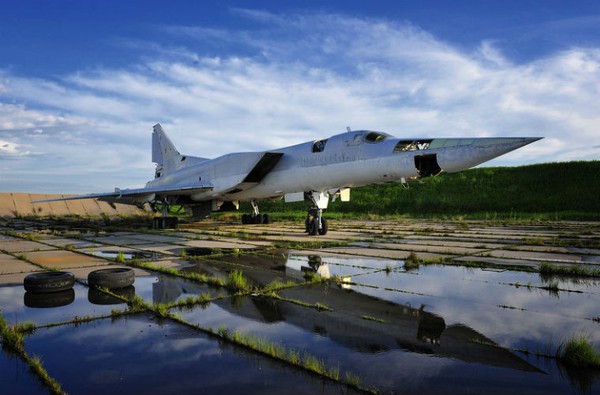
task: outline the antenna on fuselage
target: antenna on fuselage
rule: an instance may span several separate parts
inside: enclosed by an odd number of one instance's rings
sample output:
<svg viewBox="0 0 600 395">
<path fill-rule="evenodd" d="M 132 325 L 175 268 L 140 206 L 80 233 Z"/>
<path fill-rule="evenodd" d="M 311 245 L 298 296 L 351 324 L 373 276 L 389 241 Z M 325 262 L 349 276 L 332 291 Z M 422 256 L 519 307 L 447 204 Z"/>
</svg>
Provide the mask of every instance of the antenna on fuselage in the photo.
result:
<svg viewBox="0 0 600 395">
<path fill-rule="evenodd" d="M 346 128 L 347 132 L 351 132 L 351 130 L 350 126 L 347 126 Z"/>
</svg>

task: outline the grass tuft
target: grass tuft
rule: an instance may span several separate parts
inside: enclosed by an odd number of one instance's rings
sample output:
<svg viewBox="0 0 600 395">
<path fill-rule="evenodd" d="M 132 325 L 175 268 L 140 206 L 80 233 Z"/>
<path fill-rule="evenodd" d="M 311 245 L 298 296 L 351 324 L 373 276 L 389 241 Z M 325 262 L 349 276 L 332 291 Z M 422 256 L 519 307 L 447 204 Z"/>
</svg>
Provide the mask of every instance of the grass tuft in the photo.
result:
<svg viewBox="0 0 600 395">
<path fill-rule="evenodd" d="M 409 270 L 419 268 L 420 264 L 421 263 L 419 258 L 416 253 L 412 252 L 411 251 L 409 255 L 404 261 L 404 268 L 405 270 Z"/>
<path fill-rule="evenodd" d="M 558 347 L 557 354 L 557 358 L 561 360 L 565 363 L 572 366 L 584 368 L 591 368 L 600 369 L 600 353 L 593 347 L 585 336 L 581 336 L 577 337 L 573 337 Z"/>
<path fill-rule="evenodd" d="M 249 290 L 250 286 L 242 271 L 234 270 L 228 276 L 226 286 L 229 290 L 236 292 L 244 292 Z"/>
</svg>

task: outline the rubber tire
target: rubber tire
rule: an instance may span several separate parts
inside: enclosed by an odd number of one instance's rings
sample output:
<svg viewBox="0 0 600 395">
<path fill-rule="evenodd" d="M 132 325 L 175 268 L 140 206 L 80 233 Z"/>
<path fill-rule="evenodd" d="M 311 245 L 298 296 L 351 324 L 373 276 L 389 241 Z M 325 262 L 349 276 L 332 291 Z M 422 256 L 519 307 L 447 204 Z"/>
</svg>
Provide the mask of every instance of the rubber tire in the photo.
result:
<svg viewBox="0 0 600 395">
<path fill-rule="evenodd" d="M 26 291 L 34 293 L 48 293 L 65 291 L 70 289 L 74 286 L 75 279 L 73 274 L 69 272 L 55 271 L 45 272 L 33 273 L 26 276 L 24 280 L 24 287 Z"/>
<path fill-rule="evenodd" d="M 319 235 L 326 235 L 328 231 L 328 224 L 327 220 L 323 217 L 321 219 L 321 225 L 322 225 L 321 229 L 318 230 Z"/>
<path fill-rule="evenodd" d="M 315 218 L 311 220 L 308 225 L 308 231 L 309 235 L 313 236 L 317 235 L 318 231 L 318 220 L 319 219 Z"/>
<path fill-rule="evenodd" d="M 115 289 L 127 287 L 133 285 L 135 279 L 135 275 L 132 269 L 119 267 L 120 268 L 112 268 L 96 270 L 89 273 L 88 278 L 88 285 L 91 287 L 101 287 L 109 289 Z"/>
<path fill-rule="evenodd" d="M 244 224 L 245 225 L 250 223 L 250 215 L 248 214 L 243 214 L 242 217 L 242 224 Z"/>
<path fill-rule="evenodd" d="M 24 305 L 30 308 L 49 308 L 65 306 L 71 304 L 75 298 L 75 291 L 71 288 L 66 290 L 58 292 L 44 293 L 25 292 L 24 297 Z"/>
<path fill-rule="evenodd" d="M 271 218 L 269 214 L 263 214 L 263 218 L 262 223 L 265 224 L 271 224 Z"/>
</svg>

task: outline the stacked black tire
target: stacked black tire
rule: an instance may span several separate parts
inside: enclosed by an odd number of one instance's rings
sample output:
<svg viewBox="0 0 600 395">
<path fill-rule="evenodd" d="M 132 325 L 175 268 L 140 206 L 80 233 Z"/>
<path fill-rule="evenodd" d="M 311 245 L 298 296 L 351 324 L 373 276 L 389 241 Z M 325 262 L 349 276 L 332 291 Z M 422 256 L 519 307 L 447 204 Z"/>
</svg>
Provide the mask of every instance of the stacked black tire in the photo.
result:
<svg viewBox="0 0 600 395">
<path fill-rule="evenodd" d="M 24 287 L 26 291 L 24 295 L 24 305 L 31 308 L 48 308 L 65 306 L 73 302 L 75 298 L 75 293 L 73 289 L 75 278 L 71 272 L 54 271 L 33 273 L 26 276 L 24 280 Z"/>
<path fill-rule="evenodd" d="M 49 271 L 47 272 L 32 273 L 25 277 L 24 282 L 24 287 L 27 292 L 36 293 L 49 293 L 66 291 L 73 288 L 75 280 L 75 278 L 73 274 L 69 272 L 55 271 Z"/>
<path fill-rule="evenodd" d="M 116 267 L 118 268 L 113 268 L 101 269 L 90 272 L 88 276 L 88 285 L 91 287 L 113 289 L 118 289 L 132 286 L 135 280 L 135 274 L 131 268 Z"/>
</svg>

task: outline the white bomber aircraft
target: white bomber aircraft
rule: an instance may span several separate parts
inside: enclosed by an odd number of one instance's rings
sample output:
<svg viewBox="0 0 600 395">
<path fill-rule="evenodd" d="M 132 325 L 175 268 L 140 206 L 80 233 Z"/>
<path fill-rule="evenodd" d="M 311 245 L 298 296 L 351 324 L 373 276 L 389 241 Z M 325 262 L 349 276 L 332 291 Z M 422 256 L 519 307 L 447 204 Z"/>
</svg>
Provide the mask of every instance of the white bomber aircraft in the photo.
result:
<svg viewBox="0 0 600 395">
<path fill-rule="evenodd" d="M 269 215 L 259 215 L 257 200 L 283 198 L 288 202 L 309 200 L 311 204 L 306 221 L 306 230 L 310 235 L 327 234 L 327 222 L 321 211 L 327 208 L 330 197 L 348 201 L 350 197 L 350 188 L 371 184 L 382 183 L 434 176 L 442 172 L 456 172 L 467 169 L 533 142 L 541 138 L 427 138 L 398 139 L 386 133 L 373 131 L 349 131 L 325 139 L 307 142 L 289 147 L 261 152 L 232 153 L 212 159 L 181 155 L 158 123 L 153 129 L 152 144 L 152 160 L 156 165 L 155 177 L 142 188 L 132 189 L 116 189 L 112 192 L 43 200 L 37 202 L 94 198 L 105 201 L 139 205 L 148 203 L 153 207 L 157 203 L 162 205 L 164 226 L 168 206 L 177 204 L 188 208 L 198 218 L 208 215 L 212 211 L 238 210 L 240 201 L 251 201 L 253 213 L 242 217 L 242 223 L 270 223 Z"/>
</svg>

